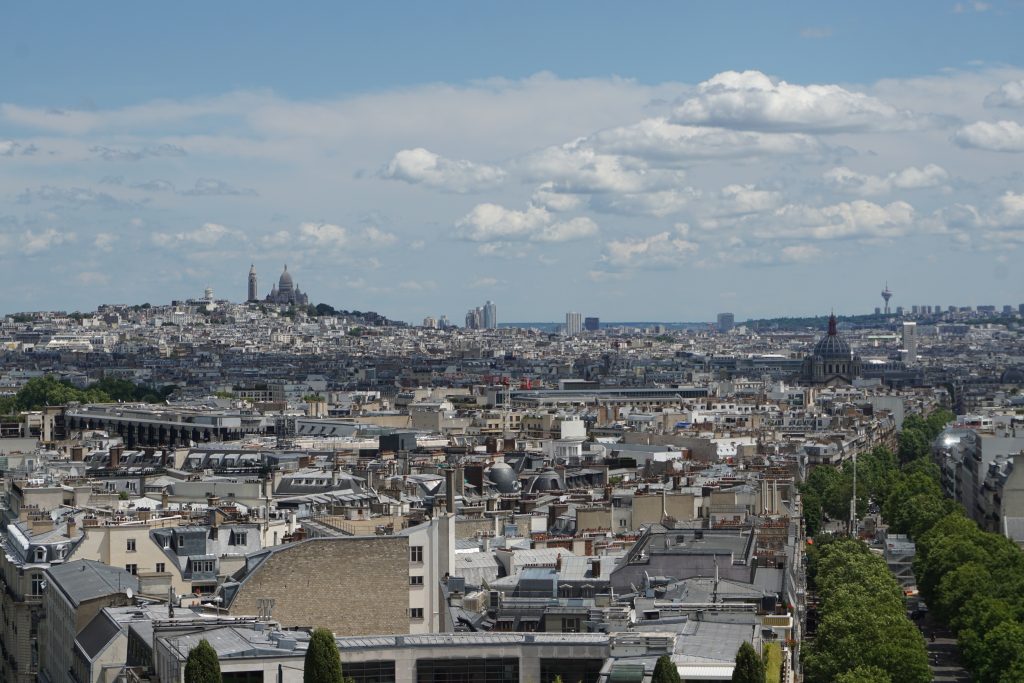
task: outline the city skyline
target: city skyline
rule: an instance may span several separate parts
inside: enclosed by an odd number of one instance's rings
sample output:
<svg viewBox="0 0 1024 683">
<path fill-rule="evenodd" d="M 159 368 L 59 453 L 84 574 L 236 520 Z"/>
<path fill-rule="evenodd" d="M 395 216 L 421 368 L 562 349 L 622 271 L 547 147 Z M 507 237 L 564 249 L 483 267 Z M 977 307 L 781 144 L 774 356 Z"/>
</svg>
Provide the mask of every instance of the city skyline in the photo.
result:
<svg viewBox="0 0 1024 683">
<path fill-rule="evenodd" d="M 874 10 L 798 4 L 772 8 L 750 4 L 741 16 L 719 7 L 656 5 L 659 18 L 608 6 L 534 6 L 544 22 L 528 21 L 529 12 L 461 5 L 411 10 L 410 22 L 394 22 L 385 10 L 318 5 L 291 12 L 253 11 L 246 33 L 217 32 L 234 14 L 221 7 L 200 23 L 191 4 L 180 14 L 122 4 L 116 19 L 70 4 L 59 21 L 42 21 L 40 7 L 13 7 L 9 24 L 19 29 L 0 49 L 0 263 L 11 276 L 0 297 L 0 311 L 95 309 L 98 304 L 156 302 L 197 296 L 206 285 L 232 301 L 247 294 L 240 275 L 252 265 L 268 279 L 286 261 L 300 276 L 311 301 L 412 322 L 444 313 L 454 320 L 483 300 L 497 301 L 503 320 L 563 320 L 565 311 L 585 311 L 607 320 L 711 321 L 723 310 L 737 318 L 869 312 L 881 304 L 880 285 L 896 291 L 892 308 L 930 301 L 973 306 L 1024 302 L 1024 284 L 1012 268 L 1024 238 L 1024 183 L 1017 168 L 1024 152 L 1024 62 L 1013 34 L 1022 10 L 1014 3 L 916 3 Z M 134 58 L 113 60 L 89 41 L 118 37 Z M 331 27 L 344 27 L 348 40 L 327 41 Z M 459 46 L 476 46 L 474 60 L 465 60 Z M 144 28 L 161 25 L 159 39 Z"/>
</svg>

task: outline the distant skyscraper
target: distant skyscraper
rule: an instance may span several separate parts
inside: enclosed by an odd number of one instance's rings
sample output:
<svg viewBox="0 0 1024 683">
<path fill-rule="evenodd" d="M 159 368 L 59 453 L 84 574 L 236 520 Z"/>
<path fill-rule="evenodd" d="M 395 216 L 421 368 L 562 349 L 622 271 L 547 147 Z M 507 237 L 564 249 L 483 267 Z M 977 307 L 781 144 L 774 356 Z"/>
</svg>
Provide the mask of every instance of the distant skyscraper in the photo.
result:
<svg viewBox="0 0 1024 683">
<path fill-rule="evenodd" d="M 726 333 L 732 330 L 735 324 L 735 317 L 733 313 L 728 312 L 724 313 L 719 313 L 717 317 L 717 327 L 719 332 Z"/>
<path fill-rule="evenodd" d="M 598 317 L 587 317 L 584 321 L 584 329 L 592 332 L 600 330 L 600 322 Z"/>
<path fill-rule="evenodd" d="M 486 329 L 493 329 L 497 328 L 497 317 L 496 306 L 492 301 L 488 300 L 483 307 L 483 327 Z"/>
<path fill-rule="evenodd" d="M 571 336 L 577 336 L 581 334 L 583 329 L 582 324 L 583 323 L 582 314 L 575 312 L 570 312 L 566 314 L 566 335 Z"/>
<path fill-rule="evenodd" d="M 258 300 L 258 292 L 257 277 L 254 264 L 252 264 L 248 276 L 248 295 L 247 302 L 254 302 Z"/>
<path fill-rule="evenodd" d="M 915 364 L 917 359 L 917 324 L 914 322 L 904 322 L 902 326 L 903 336 L 903 346 L 906 352 L 906 358 L 905 362 L 908 364 Z"/>
</svg>

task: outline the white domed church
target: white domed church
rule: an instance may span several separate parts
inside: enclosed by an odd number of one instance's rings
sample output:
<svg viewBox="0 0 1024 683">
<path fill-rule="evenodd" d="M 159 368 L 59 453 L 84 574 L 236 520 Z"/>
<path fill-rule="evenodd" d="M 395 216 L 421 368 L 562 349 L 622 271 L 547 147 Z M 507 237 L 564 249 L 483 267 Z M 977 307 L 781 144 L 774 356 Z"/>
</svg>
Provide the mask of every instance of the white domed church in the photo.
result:
<svg viewBox="0 0 1024 683">
<path fill-rule="evenodd" d="M 297 285 L 295 285 L 291 274 L 287 270 L 286 264 L 278 282 L 272 289 L 270 293 L 265 299 L 266 303 L 270 303 L 282 305 L 288 305 L 307 306 L 309 303 L 308 296 L 300 291 Z"/>
</svg>

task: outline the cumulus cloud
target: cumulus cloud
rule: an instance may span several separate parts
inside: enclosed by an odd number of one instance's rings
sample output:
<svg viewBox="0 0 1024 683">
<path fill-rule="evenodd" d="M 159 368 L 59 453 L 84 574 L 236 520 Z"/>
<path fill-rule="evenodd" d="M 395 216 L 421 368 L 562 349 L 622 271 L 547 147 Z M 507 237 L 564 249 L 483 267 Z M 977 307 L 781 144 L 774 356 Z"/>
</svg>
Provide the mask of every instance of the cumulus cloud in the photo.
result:
<svg viewBox="0 0 1024 683">
<path fill-rule="evenodd" d="M 798 85 L 771 78 L 758 71 L 729 71 L 718 74 L 697 86 L 695 94 L 681 103 L 673 112 L 673 122 L 685 124 L 697 124 L 749 130 L 828 132 L 895 130 L 914 127 L 916 119 L 909 111 L 899 109 L 874 97 L 835 85 Z"/>
<path fill-rule="evenodd" d="M 986 107 L 994 107 L 1019 108 L 1024 107 L 1024 80 L 1015 80 L 1003 84 L 996 90 L 986 96 L 984 103 Z"/>
<path fill-rule="evenodd" d="M 686 226 L 680 225 L 673 231 L 665 231 L 646 237 L 607 241 L 601 261 L 604 265 L 616 270 L 641 268 L 660 269 L 677 267 L 698 251 L 699 247 L 697 243 L 687 239 L 688 230 Z"/>
<path fill-rule="evenodd" d="M 371 226 L 363 230 L 360 235 L 361 241 L 365 244 L 371 246 L 383 247 L 392 246 L 398 242 L 398 237 L 391 233 L 382 230 L 375 226 Z"/>
<path fill-rule="evenodd" d="M 96 235 L 94 239 L 94 247 L 101 251 L 108 252 L 112 251 L 113 247 L 116 242 L 116 236 L 110 233 L 102 232 Z"/>
<path fill-rule="evenodd" d="M 582 239 L 598 233 L 598 225 L 592 220 L 583 216 L 563 221 L 555 221 L 551 212 L 542 207 L 531 205 L 524 211 L 513 210 L 497 204 L 486 203 L 477 205 L 466 216 L 456 223 L 456 234 L 464 239 L 476 242 L 511 242 L 522 241 L 545 242 L 562 242 Z"/>
<path fill-rule="evenodd" d="M 995 122 L 979 121 L 963 127 L 956 131 L 953 137 L 954 142 L 958 145 L 965 148 L 973 148 L 1001 152 L 1024 152 L 1024 127 L 1014 121 L 1004 120 Z"/>
<path fill-rule="evenodd" d="M 635 216 L 652 216 L 660 218 L 683 211 L 694 199 L 702 194 L 693 188 L 687 187 L 680 189 L 665 190 L 643 193 L 629 193 L 617 194 L 609 193 L 594 195 L 590 198 L 590 205 L 593 209 L 604 212 Z"/>
<path fill-rule="evenodd" d="M 231 237 L 237 239 L 245 239 L 244 233 L 227 227 L 221 224 L 209 222 L 205 223 L 194 231 L 174 233 L 166 233 L 158 232 L 153 234 L 151 239 L 157 246 L 194 245 L 209 247 L 215 245 L 225 238 Z"/>
<path fill-rule="evenodd" d="M 582 138 L 559 146 L 553 146 L 525 156 L 516 163 L 529 179 L 547 183 L 553 192 L 590 194 L 607 192 L 636 193 L 670 189 L 681 184 L 686 176 L 682 171 L 651 168 L 640 159 L 622 155 L 600 153 L 591 146 L 586 139 Z"/>
<path fill-rule="evenodd" d="M 933 164 L 929 164 L 922 167 L 909 167 L 881 176 L 860 173 L 845 167 L 837 167 L 825 172 L 823 176 L 827 186 L 837 191 L 865 196 L 870 196 L 887 194 L 895 190 L 906 190 L 939 187 L 947 183 L 950 177 L 947 171 L 940 166 Z"/>
<path fill-rule="evenodd" d="M 601 153 L 631 155 L 654 161 L 680 163 L 719 158 L 754 157 L 769 155 L 789 155 L 818 153 L 823 148 L 816 138 L 806 134 L 733 130 L 726 128 L 675 124 L 664 118 L 649 118 L 632 125 L 618 127 L 601 131 L 592 136 L 589 143 Z"/>
<path fill-rule="evenodd" d="M 329 223 L 305 222 L 298 227 L 298 239 L 305 244 L 330 249 L 336 249 L 346 246 L 350 240 L 347 229 L 341 226 Z"/>
<path fill-rule="evenodd" d="M 120 148 L 98 145 L 90 147 L 89 151 L 104 161 L 115 161 L 119 162 L 128 161 L 132 162 L 139 161 L 148 157 L 183 157 L 187 154 L 184 148 L 171 144 L 158 144 L 135 148 Z"/>
<path fill-rule="evenodd" d="M 28 255 L 32 255 L 47 251 L 62 244 L 75 241 L 76 237 L 75 232 L 60 232 L 52 228 L 49 228 L 39 232 L 36 232 L 30 229 L 25 231 L 21 237 L 21 243 L 20 247 L 22 252 Z"/>
<path fill-rule="evenodd" d="M 720 213 L 729 214 L 746 214 L 767 211 L 775 208 L 782 203 L 782 194 L 776 191 L 760 189 L 753 185 L 746 185 L 732 184 L 721 189 L 719 193 L 720 200 L 718 207 Z"/>
<path fill-rule="evenodd" d="M 34 154 L 39 151 L 35 144 L 24 144 L 9 140 L 0 140 L 0 157 L 12 157 L 16 155 L 29 156 Z"/>
<path fill-rule="evenodd" d="M 749 233 L 760 239 L 775 239 L 779 238 L 827 240 L 846 239 L 896 238 L 907 234 L 913 229 L 914 209 L 909 203 L 897 201 L 883 206 L 866 200 L 856 200 L 819 207 L 797 204 L 789 204 L 769 213 L 758 215 Z"/>
<path fill-rule="evenodd" d="M 498 278 L 490 277 L 480 277 L 475 280 L 471 285 L 472 288 L 488 288 L 496 286 L 499 282 Z"/>
<path fill-rule="evenodd" d="M 531 198 L 531 204 L 541 207 L 553 212 L 561 212 L 570 211 L 578 208 L 585 202 L 579 195 L 560 193 L 553 191 L 554 184 L 550 182 L 541 185 L 533 194 Z"/>
<path fill-rule="evenodd" d="M 414 185 L 419 184 L 429 187 L 451 192 L 466 193 L 492 188 L 502 183 L 506 174 L 501 168 L 469 161 L 448 159 L 419 146 L 419 148 L 400 150 L 381 172 L 381 177 L 389 179 L 400 180 Z"/>
</svg>

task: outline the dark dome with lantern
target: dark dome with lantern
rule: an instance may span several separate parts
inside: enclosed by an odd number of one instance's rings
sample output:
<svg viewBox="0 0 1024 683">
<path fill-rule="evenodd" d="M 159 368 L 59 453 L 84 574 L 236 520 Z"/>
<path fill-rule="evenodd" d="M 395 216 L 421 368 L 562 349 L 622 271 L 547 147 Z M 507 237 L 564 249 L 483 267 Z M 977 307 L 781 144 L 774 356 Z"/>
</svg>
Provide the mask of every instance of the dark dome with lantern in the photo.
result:
<svg viewBox="0 0 1024 683">
<path fill-rule="evenodd" d="M 862 360 L 853 353 L 849 343 L 838 334 L 836 317 L 833 313 L 829 318 L 827 333 L 815 345 L 811 354 L 805 357 L 801 374 L 804 381 L 814 385 L 851 384 L 853 380 L 861 375 Z"/>
<path fill-rule="evenodd" d="M 852 356 L 852 351 L 850 345 L 838 334 L 837 327 L 837 321 L 834 314 L 829 317 L 828 332 L 816 344 L 813 351 L 813 355 L 832 360 L 850 360 Z"/>
</svg>

